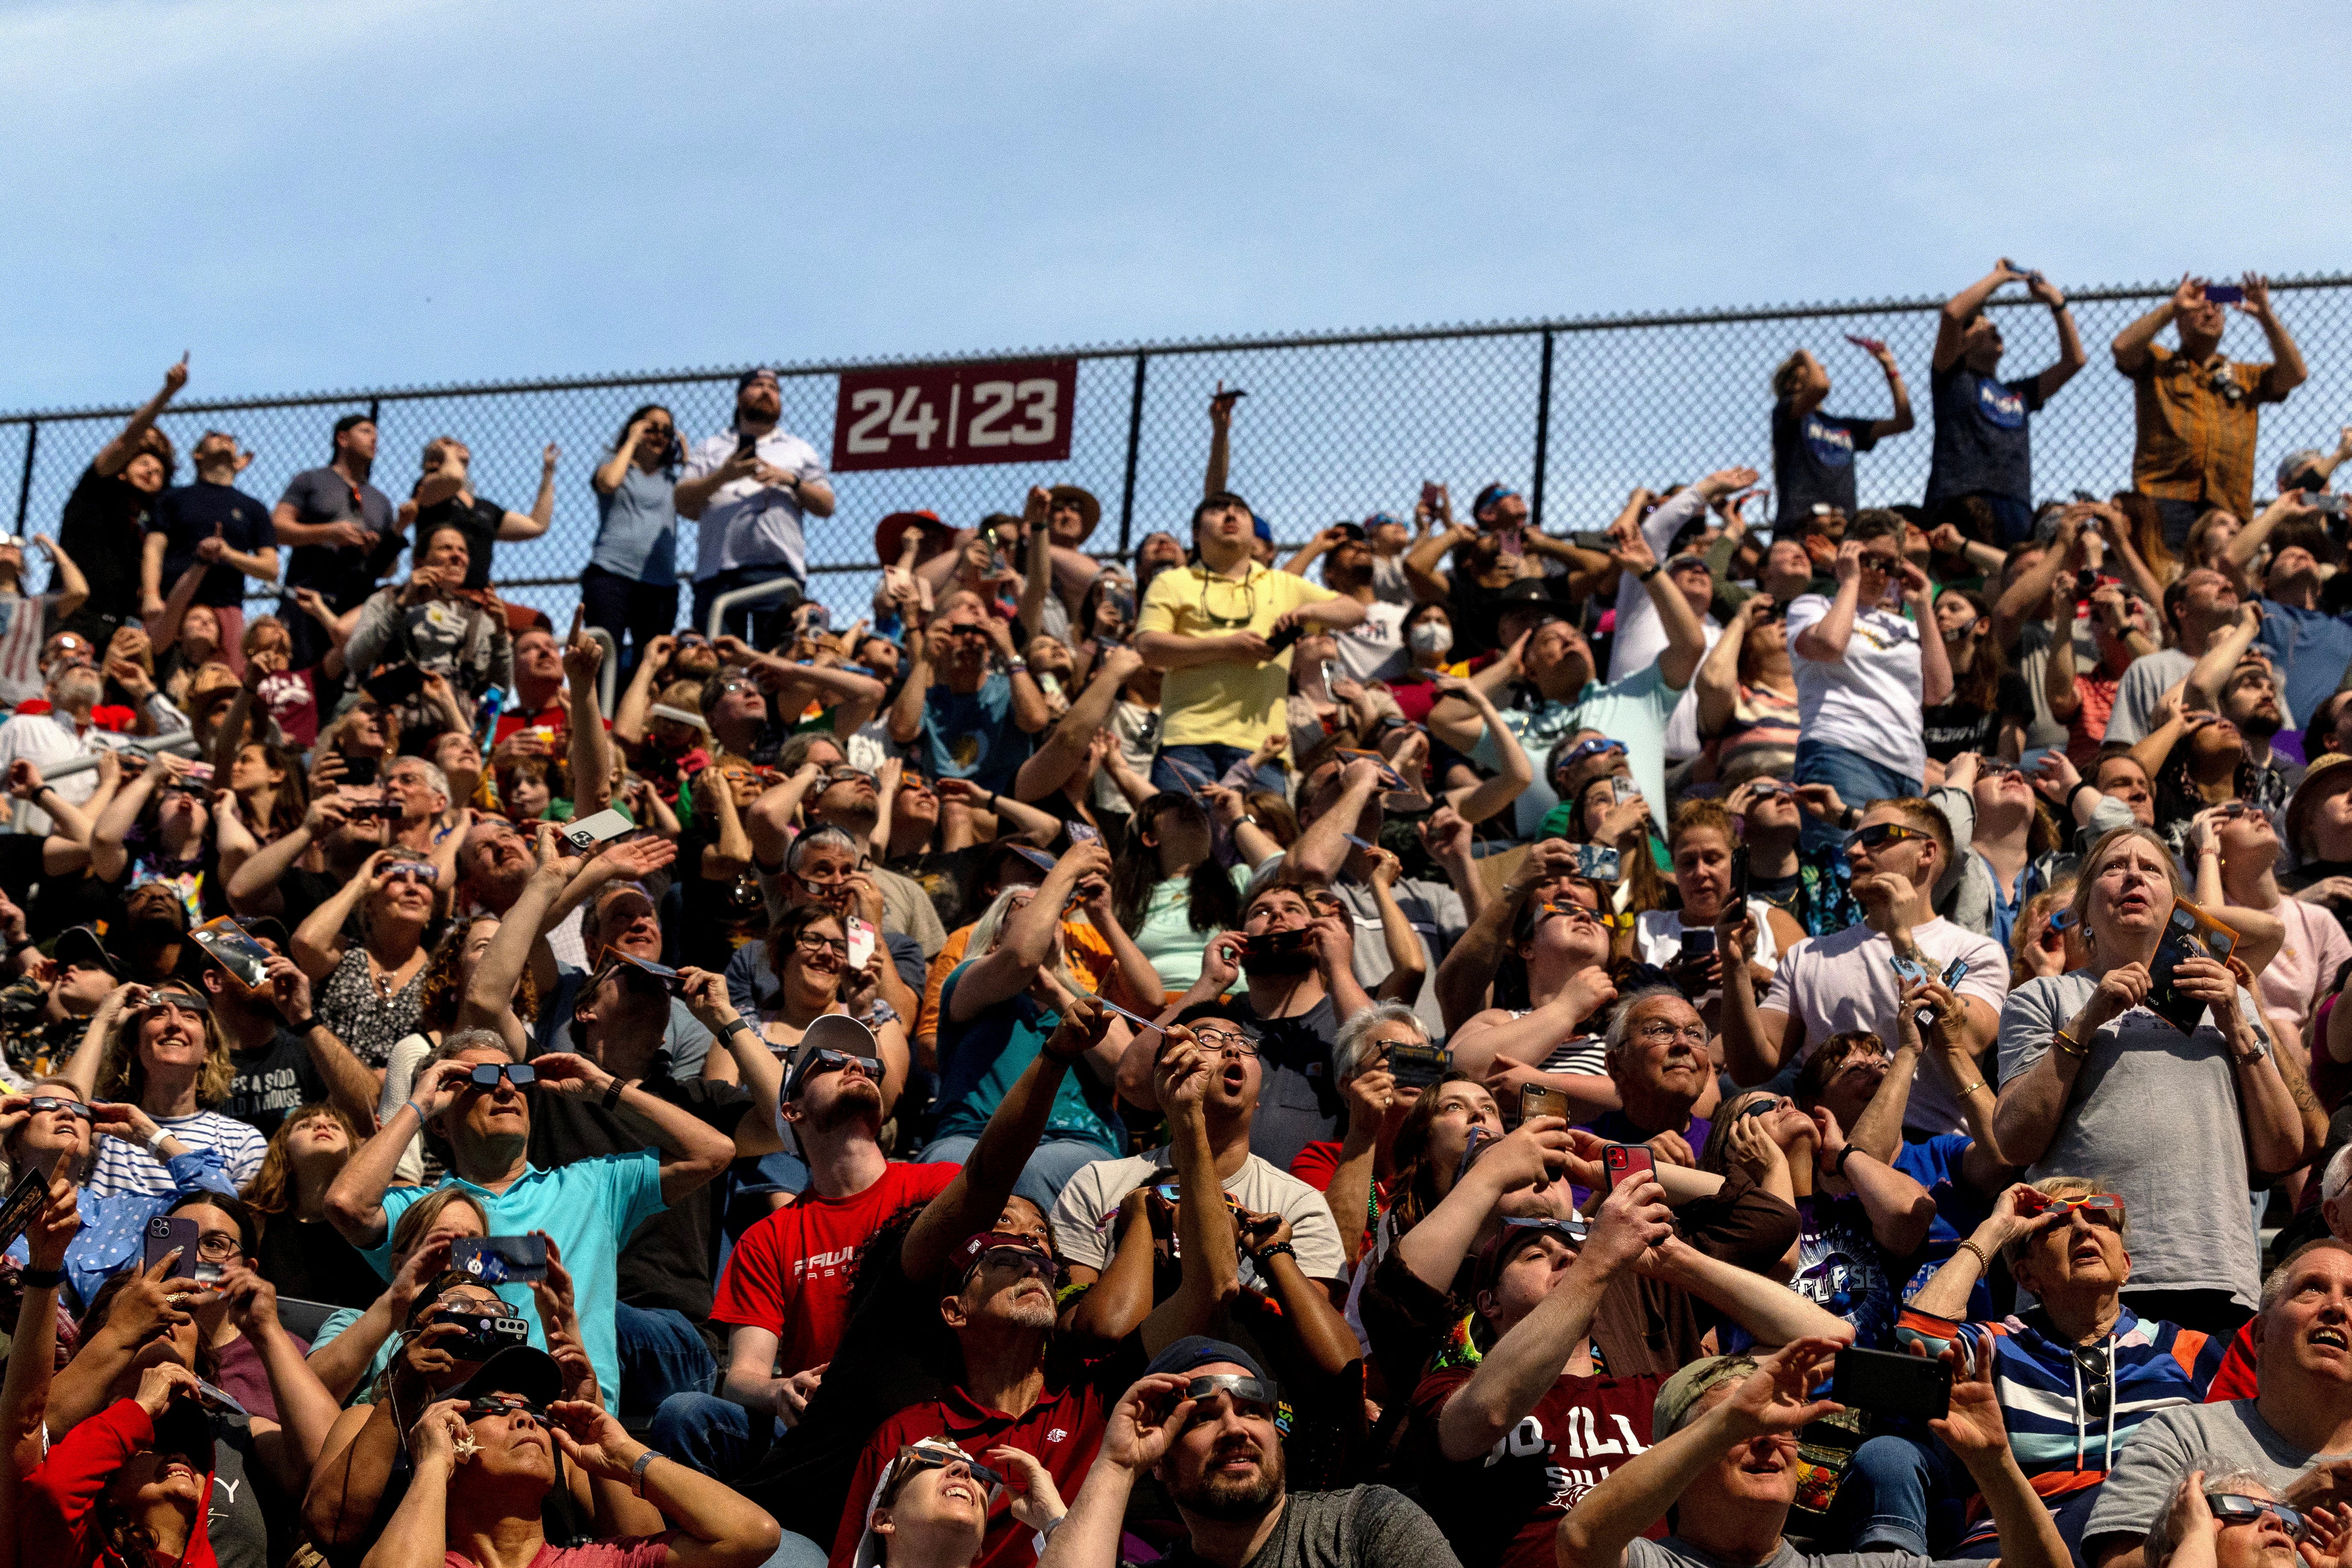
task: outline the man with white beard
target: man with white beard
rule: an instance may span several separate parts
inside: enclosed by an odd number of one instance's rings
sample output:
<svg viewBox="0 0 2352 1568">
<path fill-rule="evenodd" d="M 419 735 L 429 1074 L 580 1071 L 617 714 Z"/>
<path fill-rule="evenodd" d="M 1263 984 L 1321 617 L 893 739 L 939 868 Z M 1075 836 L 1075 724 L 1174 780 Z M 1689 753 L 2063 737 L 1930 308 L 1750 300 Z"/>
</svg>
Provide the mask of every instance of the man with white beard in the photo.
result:
<svg viewBox="0 0 2352 1568">
<path fill-rule="evenodd" d="M 63 763 L 95 754 L 92 712 L 104 691 L 98 650 L 88 638 L 71 631 L 59 631 L 44 644 L 41 665 L 48 707 L 45 712 L 21 712 L 0 725 L 0 778 L 4 780 L 16 760 L 29 760 L 52 777 Z M 188 721 L 158 689 L 148 700 L 157 742 L 167 741 L 188 729 Z M 42 791 L 76 805 L 89 800 L 98 785 L 95 769 L 71 773 Z M 45 835 L 52 826 L 48 815 L 38 807 L 38 795 L 24 813 L 22 830 Z"/>
</svg>

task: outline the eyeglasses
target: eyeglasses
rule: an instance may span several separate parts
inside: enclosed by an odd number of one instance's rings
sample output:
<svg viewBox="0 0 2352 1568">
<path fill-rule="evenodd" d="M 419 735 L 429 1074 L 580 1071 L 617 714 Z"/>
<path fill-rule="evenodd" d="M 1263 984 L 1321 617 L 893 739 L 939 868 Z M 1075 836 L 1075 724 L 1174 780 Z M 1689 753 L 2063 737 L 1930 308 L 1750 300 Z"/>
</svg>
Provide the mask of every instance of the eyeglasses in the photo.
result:
<svg viewBox="0 0 2352 1568">
<path fill-rule="evenodd" d="M 472 1067 L 463 1081 L 475 1088 L 493 1091 L 502 1077 L 518 1090 L 535 1085 L 537 1076 L 534 1068 L 526 1063 L 481 1063 Z"/>
<path fill-rule="evenodd" d="M 824 782 L 828 784 L 845 782 L 862 781 L 871 785 L 876 784 L 875 775 L 868 772 L 843 763 L 828 769 L 824 775 Z"/>
<path fill-rule="evenodd" d="M 812 953 L 830 952 L 845 962 L 849 950 L 846 941 L 840 939 L 829 939 L 814 933 L 803 931 L 795 940 L 796 948 L 801 952 Z"/>
<path fill-rule="evenodd" d="M 1230 630 L 1247 627 L 1255 621 L 1255 610 L 1254 584 L 1246 579 L 1238 583 L 1229 578 L 1204 573 L 1202 577 L 1201 614 L 1208 626 L 1223 630 Z M 1229 592 L 1237 589 L 1244 595 L 1244 611 L 1237 617 L 1218 615 L 1209 605 L 1209 590 L 1213 585 L 1221 585 Z"/>
<path fill-rule="evenodd" d="M 226 1262 L 241 1257 L 243 1252 L 241 1238 L 234 1233 L 216 1231 L 200 1233 L 196 1248 L 198 1257 L 215 1261 Z"/>
<path fill-rule="evenodd" d="M 1654 1019 L 1637 1026 L 1633 1032 L 1636 1039 L 1647 1045 L 1665 1045 L 1679 1040 L 1689 1041 L 1704 1050 L 1710 1033 L 1703 1023 L 1677 1026 L 1662 1019 Z"/>
<path fill-rule="evenodd" d="M 1538 924 L 1545 918 L 1557 917 L 1599 925 L 1602 924 L 1601 918 L 1596 912 L 1578 905 L 1556 902 L 1546 902 L 1538 912 Z"/>
<path fill-rule="evenodd" d="M 877 1058 L 820 1047 L 807 1054 L 796 1068 L 784 1094 L 786 1100 L 796 1099 L 808 1081 L 815 1077 L 842 1070 L 855 1064 L 870 1082 L 879 1085 L 883 1078 L 883 1065 Z"/>
<path fill-rule="evenodd" d="M 895 1500 L 898 1491 L 912 1476 L 923 1470 L 934 1468 L 945 1469 L 959 1466 L 987 1486 L 1002 1486 L 1007 1484 L 1003 1473 L 975 1460 L 953 1445 L 928 1440 L 919 1444 L 902 1446 L 891 1475 L 889 1493 L 885 1502 Z"/>
<path fill-rule="evenodd" d="M 1572 764 L 1595 756 L 1612 753 L 1624 754 L 1628 749 L 1625 742 L 1617 740 L 1595 738 L 1580 742 L 1570 750 L 1562 759 L 1561 766 Z"/>
<path fill-rule="evenodd" d="M 2068 1217 L 2078 1211 L 2091 1221 L 2120 1231 L 2126 1218 L 2126 1205 L 2121 1195 L 2111 1194 L 2095 1194 L 2074 1198 L 2059 1198 L 2033 1192 L 2018 1197 L 2017 1207 L 2021 1215 L 2031 1217 L 2048 1213 L 2056 1213 Z"/>
<path fill-rule="evenodd" d="M 1280 1426 L 1280 1404 L 1276 1386 L 1267 1382 L 1243 1374 L 1200 1375 L 1188 1381 L 1182 1397 L 1196 1404 L 1187 1426 L 1215 1419 L 1220 1413 L 1210 1403 L 1221 1398 L 1229 1403 L 1234 1414 L 1246 1418 L 1260 1420 Z"/>
<path fill-rule="evenodd" d="M 142 1020 L 160 1012 L 169 1011 L 191 1021 L 200 1023 L 208 1017 L 211 1010 L 208 1000 L 185 993 L 173 992 L 154 994 L 136 1010 Z"/>
<path fill-rule="evenodd" d="M 1236 1031 L 1212 1028 L 1194 1030 L 1196 1043 L 1222 1056 L 1228 1055 L 1246 1058 L 1255 1058 L 1259 1054 L 1257 1047 L 1244 1035 Z"/>
<path fill-rule="evenodd" d="M 29 1100 L 28 1110 L 34 1113 L 65 1111 L 86 1122 L 94 1122 L 94 1114 L 89 1106 L 80 1101 L 48 1096 L 36 1096 Z"/>
<path fill-rule="evenodd" d="M 428 887 L 437 883 L 438 868 L 434 863 L 421 861 L 404 861 L 393 864 L 384 873 L 389 882 L 406 880 Z"/>
<path fill-rule="evenodd" d="M 677 651 L 682 651 L 691 648 L 702 647 L 706 648 L 714 646 L 709 637 L 699 633 L 688 633 L 679 635 L 676 641 Z"/>
<path fill-rule="evenodd" d="M 1561 1218 L 1543 1216 L 1505 1217 L 1504 1224 L 1506 1237 L 1531 1232 L 1539 1235 L 1552 1235 L 1570 1247 L 1580 1247 L 1590 1235 L 1590 1223 L 1580 1218 Z"/>
<path fill-rule="evenodd" d="M 1872 850 L 1882 848 L 1890 843 L 1911 839 L 1922 839 L 1929 837 L 1921 830 L 1891 823 L 1878 823 L 1865 826 L 1846 836 L 1841 847 L 1841 853 L 1850 853 L 1857 846 Z"/>
<path fill-rule="evenodd" d="M 712 698 L 721 697 L 740 691 L 758 692 L 759 689 L 753 681 L 740 678 L 730 678 L 718 680 L 709 691 Z"/>
<path fill-rule="evenodd" d="M 2301 1510 L 2276 1500 L 2216 1491 L 2207 1493 L 2205 1499 L 2209 1510 L 2217 1521 L 2229 1525 L 2258 1522 L 2265 1513 L 2274 1516 L 2294 1542 L 2300 1543 L 2309 1533 L 2309 1521 Z"/>
</svg>

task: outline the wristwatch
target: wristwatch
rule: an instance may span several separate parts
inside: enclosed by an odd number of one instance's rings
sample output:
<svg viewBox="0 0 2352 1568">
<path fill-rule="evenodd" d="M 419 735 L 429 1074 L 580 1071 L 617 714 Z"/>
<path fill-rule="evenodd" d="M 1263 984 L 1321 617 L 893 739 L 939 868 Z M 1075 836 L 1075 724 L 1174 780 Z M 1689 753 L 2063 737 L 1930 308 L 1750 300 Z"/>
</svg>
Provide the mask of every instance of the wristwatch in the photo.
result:
<svg viewBox="0 0 2352 1568">
<path fill-rule="evenodd" d="M 1654 563 L 1650 568 L 1637 573 L 1637 581 L 1645 584 L 1654 578 L 1663 568 L 1663 563 Z"/>
<path fill-rule="evenodd" d="M 1007 661 L 1006 668 L 1008 673 L 1027 673 L 1028 666 L 1024 658 L 1016 658 Z"/>
<path fill-rule="evenodd" d="M 622 1080 L 616 1079 L 604 1093 L 601 1101 L 603 1108 L 608 1111 L 614 1110 L 625 1091 L 638 1080 Z"/>
</svg>

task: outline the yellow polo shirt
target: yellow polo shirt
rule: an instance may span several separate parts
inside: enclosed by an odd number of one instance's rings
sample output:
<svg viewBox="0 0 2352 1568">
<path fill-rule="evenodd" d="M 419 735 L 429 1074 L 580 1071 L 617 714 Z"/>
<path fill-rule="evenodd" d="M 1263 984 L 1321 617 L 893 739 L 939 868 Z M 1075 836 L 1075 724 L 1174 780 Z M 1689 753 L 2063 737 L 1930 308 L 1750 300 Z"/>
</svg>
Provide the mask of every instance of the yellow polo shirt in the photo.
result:
<svg viewBox="0 0 2352 1568">
<path fill-rule="evenodd" d="M 1222 744 L 1249 752 L 1272 734 L 1287 731 L 1286 706 L 1292 653 L 1286 649 L 1267 664 L 1217 662 L 1169 671 L 1163 679 L 1161 704 L 1161 746 Z M 1153 578 L 1138 614 L 1137 630 L 1200 637 L 1224 636 L 1247 630 L 1270 637 L 1276 619 L 1284 613 L 1335 597 L 1334 593 L 1298 576 L 1252 562 L 1246 578 L 1221 577 L 1200 564 L 1165 569 Z"/>
</svg>

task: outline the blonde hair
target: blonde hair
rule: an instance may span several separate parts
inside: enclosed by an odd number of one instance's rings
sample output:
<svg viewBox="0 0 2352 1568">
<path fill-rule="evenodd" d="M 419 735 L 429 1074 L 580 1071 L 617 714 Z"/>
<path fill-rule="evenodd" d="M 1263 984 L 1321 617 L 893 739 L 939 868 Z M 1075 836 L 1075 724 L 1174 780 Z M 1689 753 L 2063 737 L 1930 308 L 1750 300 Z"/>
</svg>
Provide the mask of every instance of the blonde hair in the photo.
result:
<svg viewBox="0 0 2352 1568">
<path fill-rule="evenodd" d="M 968 955 L 983 955 L 992 948 L 1016 896 L 1024 891 L 1035 894 L 1035 884 L 1015 883 L 1002 889 L 975 923 L 966 947 Z M 1044 967 L 1074 994 L 1091 994 L 1095 989 L 1069 970 L 1066 959 L 1066 942 L 1057 928 L 1057 946 L 1051 963 Z"/>
<path fill-rule="evenodd" d="M 139 1100 L 144 1093 L 144 1068 L 139 1058 L 139 1037 L 144 1009 L 125 1009 L 109 1032 L 95 1080 L 95 1100 Z M 207 1058 L 196 1081 L 196 1098 L 208 1110 L 228 1098 L 234 1081 L 234 1068 L 228 1044 L 209 1007 L 209 998 L 196 993 L 197 1000 L 207 1006 L 203 1018 Z M 185 990 L 160 994 L 190 994 Z"/>
<path fill-rule="evenodd" d="M 2089 914 L 2092 891 L 2110 850 L 2126 838 L 2137 838 L 2156 850 L 2175 897 L 2194 900 L 2172 853 L 2154 828 L 2136 823 L 2110 830 L 2100 837 L 2083 858 L 2077 871 L 2077 882 L 2070 908 L 2086 947 L 2094 941 Z"/>
</svg>

